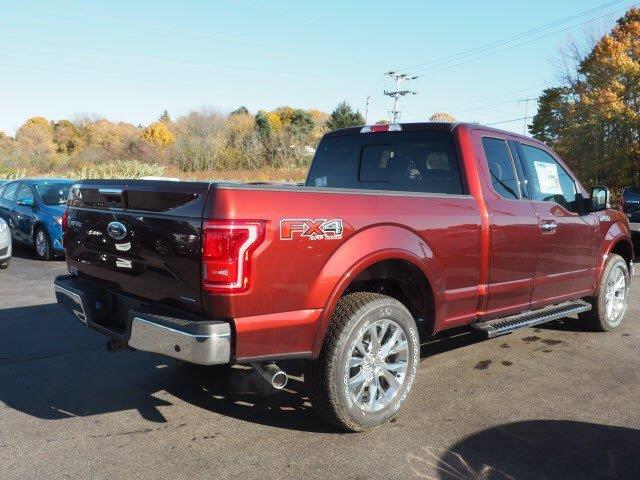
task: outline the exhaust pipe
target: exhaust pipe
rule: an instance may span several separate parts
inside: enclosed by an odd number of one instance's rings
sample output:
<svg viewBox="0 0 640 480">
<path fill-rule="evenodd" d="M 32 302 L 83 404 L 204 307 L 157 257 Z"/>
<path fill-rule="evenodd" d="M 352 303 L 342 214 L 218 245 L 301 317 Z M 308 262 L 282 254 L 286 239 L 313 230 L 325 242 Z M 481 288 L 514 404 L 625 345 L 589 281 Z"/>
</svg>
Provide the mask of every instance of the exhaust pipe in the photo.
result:
<svg viewBox="0 0 640 480">
<path fill-rule="evenodd" d="M 274 363 L 263 364 L 261 363 L 251 363 L 252 367 L 269 383 L 276 389 L 281 389 L 285 387 L 288 381 L 288 375 L 283 371 Z"/>
</svg>

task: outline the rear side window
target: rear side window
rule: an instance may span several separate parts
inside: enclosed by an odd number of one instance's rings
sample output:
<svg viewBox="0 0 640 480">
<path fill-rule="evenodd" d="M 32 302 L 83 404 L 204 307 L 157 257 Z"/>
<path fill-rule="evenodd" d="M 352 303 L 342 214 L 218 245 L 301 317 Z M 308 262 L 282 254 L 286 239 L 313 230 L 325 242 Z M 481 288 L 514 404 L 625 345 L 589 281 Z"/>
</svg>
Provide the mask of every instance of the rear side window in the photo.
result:
<svg viewBox="0 0 640 480">
<path fill-rule="evenodd" d="M 17 183 L 13 183 L 8 185 L 7 185 L 2 195 L 2 198 L 6 200 L 11 201 L 13 202 L 18 184 Z"/>
<path fill-rule="evenodd" d="M 319 146 L 307 182 L 307 186 L 401 191 L 427 193 L 462 194 L 463 190 L 457 157 L 451 135 L 446 132 L 389 132 L 381 133 L 359 134 L 325 138 Z"/>
<path fill-rule="evenodd" d="M 16 202 L 34 202 L 34 196 L 31 189 L 28 185 L 24 184 L 22 184 L 19 189 L 16 196 Z"/>
<path fill-rule="evenodd" d="M 511 199 L 519 199 L 519 186 L 512 157 L 506 141 L 495 138 L 484 137 L 482 141 L 494 191 L 504 198 Z"/>
<path fill-rule="evenodd" d="M 628 187 L 629 188 L 625 188 L 623 192 L 623 195 L 634 196 L 640 196 L 640 188 L 636 188 Z"/>
</svg>

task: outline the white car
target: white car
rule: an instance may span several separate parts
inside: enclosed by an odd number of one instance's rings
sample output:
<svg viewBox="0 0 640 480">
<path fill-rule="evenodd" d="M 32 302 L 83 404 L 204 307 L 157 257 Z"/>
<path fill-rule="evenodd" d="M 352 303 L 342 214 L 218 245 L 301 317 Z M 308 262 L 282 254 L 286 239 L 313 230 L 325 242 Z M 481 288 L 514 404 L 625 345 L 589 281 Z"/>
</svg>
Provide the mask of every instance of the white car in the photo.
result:
<svg viewBox="0 0 640 480">
<path fill-rule="evenodd" d="M 0 269 L 5 269 L 8 267 L 12 252 L 12 241 L 9 229 L 6 221 L 0 218 Z"/>
</svg>

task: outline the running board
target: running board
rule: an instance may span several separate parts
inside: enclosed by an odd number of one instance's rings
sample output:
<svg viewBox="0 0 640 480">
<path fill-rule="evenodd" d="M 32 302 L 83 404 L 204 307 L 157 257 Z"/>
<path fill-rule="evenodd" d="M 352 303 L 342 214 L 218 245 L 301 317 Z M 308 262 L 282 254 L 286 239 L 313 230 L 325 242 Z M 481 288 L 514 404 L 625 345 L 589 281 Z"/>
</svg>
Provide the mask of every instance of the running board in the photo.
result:
<svg viewBox="0 0 640 480">
<path fill-rule="evenodd" d="M 553 305 L 536 310 L 532 310 L 511 316 L 494 319 L 488 321 L 476 323 L 471 325 L 472 328 L 483 333 L 488 338 L 492 338 L 509 333 L 515 330 L 540 324 L 565 317 L 572 314 L 588 311 L 592 308 L 591 304 L 582 300 L 575 300 Z"/>
</svg>

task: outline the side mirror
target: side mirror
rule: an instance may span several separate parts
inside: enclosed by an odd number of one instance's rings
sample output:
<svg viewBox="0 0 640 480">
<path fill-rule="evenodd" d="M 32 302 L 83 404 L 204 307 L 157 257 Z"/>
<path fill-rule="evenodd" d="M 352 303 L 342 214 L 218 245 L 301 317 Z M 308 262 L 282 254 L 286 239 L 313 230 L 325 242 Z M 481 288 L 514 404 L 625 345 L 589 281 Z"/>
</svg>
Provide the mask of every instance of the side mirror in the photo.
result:
<svg viewBox="0 0 640 480">
<path fill-rule="evenodd" d="M 610 195 L 608 188 L 600 186 L 591 188 L 590 212 L 596 212 L 604 210 L 610 207 L 609 203 Z"/>
<path fill-rule="evenodd" d="M 18 200 L 16 203 L 20 206 L 33 208 L 34 207 L 34 203 L 33 199 L 29 198 L 25 198 L 25 199 Z"/>
</svg>

